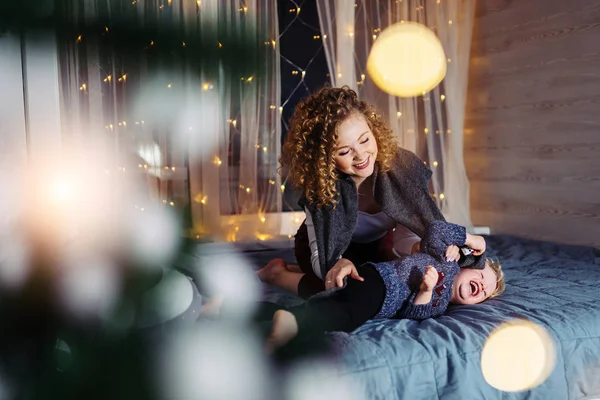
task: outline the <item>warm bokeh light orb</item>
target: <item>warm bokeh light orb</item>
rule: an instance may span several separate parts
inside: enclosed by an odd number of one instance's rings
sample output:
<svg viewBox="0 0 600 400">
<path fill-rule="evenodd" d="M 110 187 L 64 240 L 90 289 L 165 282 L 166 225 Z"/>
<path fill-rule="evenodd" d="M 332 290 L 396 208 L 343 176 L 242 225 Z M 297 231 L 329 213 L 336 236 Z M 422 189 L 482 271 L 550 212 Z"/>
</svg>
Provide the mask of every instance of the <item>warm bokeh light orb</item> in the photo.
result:
<svg viewBox="0 0 600 400">
<path fill-rule="evenodd" d="M 367 70 L 370 77 L 380 89 L 390 94 L 401 97 L 411 97 L 423 94 L 438 85 L 444 77 L 446 72 L 446 57 L 441 43 L 433 31 L 421 24 L 408 22 L 393 25 L 385 29 L 373 44 L 367 62 Z"/>
<path fill-rule="evenodd" d="M 516 320 L 502 324 L 490 334 L 482 350 L 481 365 L 484 377 L 489 384 L 497 389 L 508 392 L 514 392 L 532 389 L 546 380 L 555 366 L 556 355 L 554 341 L 545 329 L 529 321 L 523 320 Z"/>
</svg>

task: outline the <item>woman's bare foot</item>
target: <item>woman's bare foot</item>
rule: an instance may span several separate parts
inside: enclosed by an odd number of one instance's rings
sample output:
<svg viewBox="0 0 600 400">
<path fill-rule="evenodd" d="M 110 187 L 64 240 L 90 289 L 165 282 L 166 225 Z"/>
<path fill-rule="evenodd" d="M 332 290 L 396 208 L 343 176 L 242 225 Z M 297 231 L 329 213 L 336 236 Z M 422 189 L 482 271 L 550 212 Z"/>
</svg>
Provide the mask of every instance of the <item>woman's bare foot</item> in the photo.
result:
<svg viewBox="0 0 600 400">
<path fill-rule="evenodd" d="M 272 260 L 264 267 L 256 272 L 256 273 L 260 280 L 266 283 L 276 285 L 280 276 L 287 271 L 287 266 L 285 261 L 281 258 L 277 258 Z"/>
<path fill-rule="evenodd" d="M 295 316 L 288 311 L 283 310 L 279 310 L 274 313 L 272 324 L 272 328 L 266 342 L 265 349 L 267 354 L 271 354 L 275 350 L 291 341 L 298 333 L 298 325 Z"/>
<path fill-rule="evenodd" d="M 223 301 L 223 297 L 217 296 L 210 299 L 205 303 L 201 307 L 200 315 L 206 316 L 210 316 L 214 317 L 219 315 L 220 311 Z"/>
</svg>

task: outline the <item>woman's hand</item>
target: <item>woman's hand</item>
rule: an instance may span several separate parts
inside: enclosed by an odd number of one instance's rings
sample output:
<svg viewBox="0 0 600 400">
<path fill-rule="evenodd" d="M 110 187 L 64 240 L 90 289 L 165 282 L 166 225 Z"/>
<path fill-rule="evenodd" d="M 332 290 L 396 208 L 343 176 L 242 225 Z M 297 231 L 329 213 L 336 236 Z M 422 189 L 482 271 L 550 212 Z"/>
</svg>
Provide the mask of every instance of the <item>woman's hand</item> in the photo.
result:
<svg viewBox="0 0 600 400">
<path fill-rule="evenodd" d="M 458 262 L 460 258 L 460 251 L 459 247 L 455 245 L 450 245 L 446 250 L 445 254 L 446 260 L 447 262 L 454 261 Z"/>
<path fill-rule="evenodd" d="M 331 270 L 326 274 L 325 281 L 325 288 L 330 289 L 336 287 L 343 287 L 345 277 L 349 276 L 354 279 L 361 281 L 364 281 L 364 278 L 360 277 L 354 264 L 348 259 L 343 258 L 338 260 Z"/>
<path fill-rule="evenodd" d="M 466 241 L 465 243 L 468 247 L 472 249 L 475 256 L 478 256 L 484 253 L 486 249 L 486 244 L 485 240 L 482 236 L 476 235 L 472 235 L 468 233 L 467 234 Z"/>
</svg>

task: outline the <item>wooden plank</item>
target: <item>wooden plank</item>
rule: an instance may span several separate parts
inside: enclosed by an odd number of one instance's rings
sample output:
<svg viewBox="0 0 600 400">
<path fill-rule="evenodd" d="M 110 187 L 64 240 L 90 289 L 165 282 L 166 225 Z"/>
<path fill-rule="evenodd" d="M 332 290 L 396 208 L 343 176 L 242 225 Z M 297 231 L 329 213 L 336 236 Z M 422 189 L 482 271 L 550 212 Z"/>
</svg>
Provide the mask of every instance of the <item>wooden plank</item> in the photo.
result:
<svg viewBox="0 0 600 400">
<path fill-rule="evenodd" d="M 596 220 L 584 219 L 580 219 L 576 225 L 570 219 L 553 216 L 549 217 L 544 217 L 485 210 L 472 210 L 471 218 L 475 225 L 490 226 L 492 234 L 510 234 L 528 238 L 561 243 L 591 246 L 600 248 L 600 226 Z M 520 227 L 515 230 L 515 226 Z"/>
<path fill-rule="evenodd" d="M 492 0 L 479 2 L 472 49 L 465 123 L 464 149 L 465 163 L 470 183 L 471 218 L 475 225 L 491 226 L 493 233 L 508 233 L 544 240 L 600 246 L 600 81 L 600 2 L 592 0 L 533 0 L 527 1 Z"/>
<path fill-rule="evenodd" d="M 496 176 L 494 179 L 484 180 L 470 180 L 471 205 L 472 209 L 481 210 L 492 210 L 498 212 L 504 212 L 526 214 L 530 217 L 539 217 L 551 215 L 555 216 L 570 217 L 576 220 L 585 219 L 594 219 L 596 223 L 600 223 L 600 180 L 584 182 L 566 179 L 558 180 L 558 185 L 550 182 L 527 180 L 512 177 L 503 179 Z M 590 195 L 580 197 L 575 194 L 584 192 Z"/>
</svg>

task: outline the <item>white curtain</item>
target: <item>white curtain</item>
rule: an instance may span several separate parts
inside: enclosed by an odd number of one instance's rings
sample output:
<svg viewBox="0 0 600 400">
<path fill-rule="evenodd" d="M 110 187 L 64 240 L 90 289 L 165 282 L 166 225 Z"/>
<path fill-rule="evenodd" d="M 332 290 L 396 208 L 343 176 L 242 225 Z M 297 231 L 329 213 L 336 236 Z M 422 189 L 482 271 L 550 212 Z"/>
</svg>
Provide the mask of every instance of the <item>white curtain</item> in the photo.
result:
<svg viewBox="0 0 600 400">
<path fill-rule="evenodd" d="M 337 86 L 347 85 L 358 90 L 359 96 L 364 100 L 375 105 L 388 119 L 389 124 L 397 138 L 399 146 L 415 152 L 425 160 L 433 172 L 432 193 L 446 218 L 450 221 L 472 228 L 469 203 L 469 185 L 463 161 L 463 124 L 467 87 L 468 65 L 474 14 L 475 0 L 355 0 L 357 2 L 317 0 L 319 17 L 332 85 Z M 366 61 L 372 44 L 382 30 L 393 24 L 414 21 L 428 26 L 438 35 L 447 56 L 447 75 L 440 85 L 422 96 L 411 98 L 400 98 L 383 93 L 366 75 Z"/>
<path fill-rule="evenodd" d="M 153 201 L 180 209 L 187 217 L 189 233 L 223 240 L 236 240 L 279 233 L 281 221 L 276 217 L 281 210 L 280 179 L 277 171 L 281 137 L 280 110 L 280 75 L 278 45 L 279 30 L 276 0 L 126 0 L 62 0 L 61 10 L 82 32 L 60 48 L 62 109 L 65 122 L 62 134 L 70 140 L 96 146 L 113 155 L 119 172 L 140 174 Z"/>
</svg>

